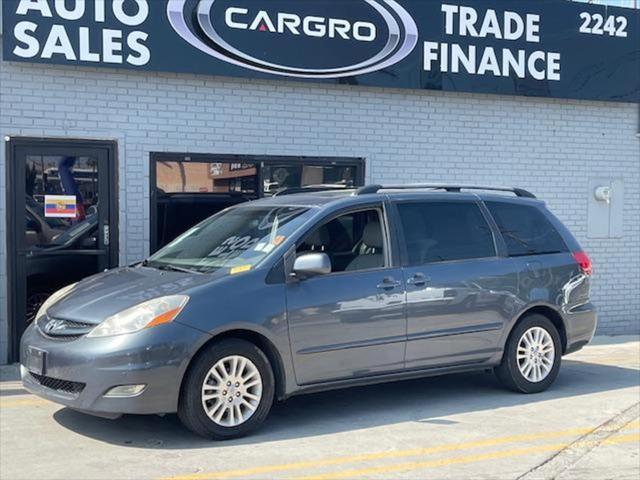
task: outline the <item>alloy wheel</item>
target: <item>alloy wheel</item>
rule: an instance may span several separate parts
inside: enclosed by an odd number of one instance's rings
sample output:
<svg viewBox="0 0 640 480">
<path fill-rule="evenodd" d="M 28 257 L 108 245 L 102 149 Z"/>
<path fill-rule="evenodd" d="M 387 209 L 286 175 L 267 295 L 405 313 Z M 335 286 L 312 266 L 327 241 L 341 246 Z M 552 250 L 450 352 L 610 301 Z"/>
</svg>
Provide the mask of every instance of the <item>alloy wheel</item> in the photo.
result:
<svg viewBox="0 0 640 480">
<path fill-rule="evenodd" d="M 263 386 L 261 375 L 255 364 L 247 358 L 239 355 L 234 355 L 220 359 L 209 371 L 205 377 L 202 387 L 202 404 L 206 413 L 213 422 L 224 427 L 236 427 L 246 422 L 255 412 L 261 402 Z"/>
<path fill-rule="evenodd" d="M 536 383 L 543 381 L 549 374 L 553 368 L 555 357 L 555 348 L 553 340 L 550 334 L 543 328 L 537 326 L 527 329 L 519 340 L 517 348 L 517 364 L 520 372 L 529 382 Z"/>
</svg>

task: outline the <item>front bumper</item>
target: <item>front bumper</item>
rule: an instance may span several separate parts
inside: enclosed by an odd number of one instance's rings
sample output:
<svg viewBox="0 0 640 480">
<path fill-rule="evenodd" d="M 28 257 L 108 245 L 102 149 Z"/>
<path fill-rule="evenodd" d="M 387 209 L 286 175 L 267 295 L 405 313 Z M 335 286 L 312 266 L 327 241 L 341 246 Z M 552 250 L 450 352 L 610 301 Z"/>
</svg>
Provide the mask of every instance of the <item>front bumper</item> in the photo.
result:
<svg viewBox="0 0 640 480">
<path fill-rule="evenodd" d="M 30 326 L 23 335 L 21 343 L 21 376 L 24 387 L 32 393 L 49 400 L 75 409 L 103 416 L 115 417 L 121 414 L 151 414 L 176 412 L 181 381 L 191 356 L 206 339 L 206 334 L 177 322 L 173 322 L 133 334 L 100 338 L 83 337 L 72 340 L 57 340 L 46 336 L 35 326 Z M 125 398 L 108 398 L 103 395 L 114 386 L 144 384 L 146 389 L 138 396 Z M 35 353 L 34 348 L 44 353 L 44 370 L 32 373 L 26 368 L 36 363 L 29 357 Z"/>
</svg>

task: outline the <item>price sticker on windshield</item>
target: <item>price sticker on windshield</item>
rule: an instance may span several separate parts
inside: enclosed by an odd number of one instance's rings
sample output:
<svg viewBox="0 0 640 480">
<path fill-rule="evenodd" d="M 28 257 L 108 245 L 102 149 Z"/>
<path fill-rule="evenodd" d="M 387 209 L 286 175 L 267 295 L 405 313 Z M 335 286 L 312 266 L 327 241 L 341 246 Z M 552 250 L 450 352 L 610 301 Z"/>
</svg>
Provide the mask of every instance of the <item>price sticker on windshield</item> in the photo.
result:
<svg viewBox="0 0 640 480">
<path fill-rule="evenodd" d="M 234 267 L 230 269 L 230 274 L 233 275 L 246 272 L 250 270 L 251 270 L 252 266 L 250 265 L 244 265 L 240 266 Z"/>
</svg>

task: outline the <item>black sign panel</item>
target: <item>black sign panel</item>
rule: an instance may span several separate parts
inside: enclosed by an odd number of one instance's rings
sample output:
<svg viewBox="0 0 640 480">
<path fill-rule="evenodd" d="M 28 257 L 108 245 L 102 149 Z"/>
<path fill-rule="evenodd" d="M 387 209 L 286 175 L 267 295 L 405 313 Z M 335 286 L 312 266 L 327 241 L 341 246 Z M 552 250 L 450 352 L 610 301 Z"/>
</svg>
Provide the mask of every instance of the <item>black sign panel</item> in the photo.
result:
<svg viewBox="0 0 640 480">
<path fill-rule="evenodd" d="M 3 0 L 3 60 L 233 76 L 288 79 L 371 86 L 632 102 L 640 102 L 640 11 L 560 0 L 303 0 Z"/>
</svg>

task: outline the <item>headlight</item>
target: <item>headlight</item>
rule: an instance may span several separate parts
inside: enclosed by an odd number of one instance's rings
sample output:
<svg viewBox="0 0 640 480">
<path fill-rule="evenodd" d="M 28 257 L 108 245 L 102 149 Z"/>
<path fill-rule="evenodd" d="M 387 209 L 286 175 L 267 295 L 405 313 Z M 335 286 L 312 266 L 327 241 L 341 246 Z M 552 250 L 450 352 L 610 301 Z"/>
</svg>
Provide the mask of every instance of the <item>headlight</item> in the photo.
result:
<svg viewBox="0 0 640 480">
<path fill-rule="evenodd" d="M 52 294 L 42 305 L 37 312 L 36 319 L 39 319 L 41 316 L 46 314 L 49 308 L 66 296 L 78 283 L 75 283 L 70 285 L 66 286 Z"/>
<path fill-rule="evenodd" d="M 189 296 L 179 295 L 175 295 L 156 298 L 127 309 L 120 312 L 107 318 L 90 332 L 86 337 L 101 337 L 118 335 L 137 332 L 143 329 L 170 322 L 174 320 L 189 300 Z"/>
</svg>

